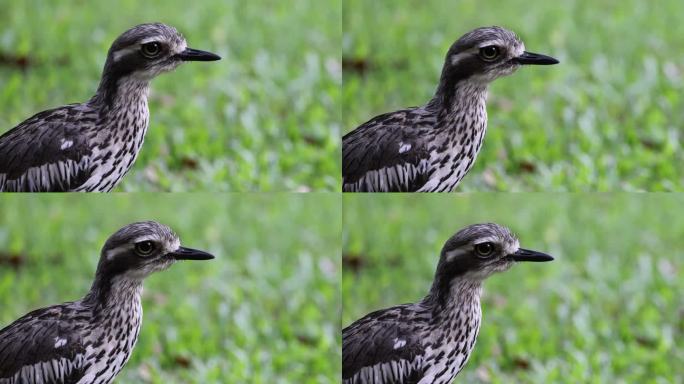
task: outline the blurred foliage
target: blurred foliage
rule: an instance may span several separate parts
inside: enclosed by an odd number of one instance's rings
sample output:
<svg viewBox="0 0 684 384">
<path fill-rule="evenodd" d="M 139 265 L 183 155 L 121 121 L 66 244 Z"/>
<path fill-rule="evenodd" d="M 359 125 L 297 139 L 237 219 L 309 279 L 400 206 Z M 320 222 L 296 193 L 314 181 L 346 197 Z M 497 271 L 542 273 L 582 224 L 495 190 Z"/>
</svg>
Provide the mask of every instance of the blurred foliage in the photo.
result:
<svg viewBox="0 0 684 384">
<path fill-rule="evenodd" d="M 107 237 L 124 225 L 134 221 L 152 219 L 167 224 L 179 234 L 182 244 L 211 252 L 217 258 L 211 261 L 177 263 L 168 270 L 151 276 L 145 282 L 143 328 L 131 359 L 116 381 L 121 383 L 335 383 L 340 375 L 340 268 L 339 264 L 341 221 L 339 198 L 326 194 L 266 194 L 247 195 L 173 194 L 84 195 L 4 196 L 0 200 L 0 328 L 33 309 L 76 299 L 86 294 L 91 284 L 101 248 Z"/>
<path fill-rule="evenodd" d="M 123 191 L 233 191 L 340 190 L 340 68 L 341 0 L 320 2 L 312 0 L 276 1 L 205 0 L 193 3 L 181 0 L 149 1 L 94 1 L 0 0 L 0 134 L 38 112 L 69 103 L 87 101 L 96 90 L 109 46 L 119 34 L 139 23 L 158 21 L 173 25 L 186 36 L 190 47 L 212 51 L 223 57 L 222 61 L 207 63 L 187 63 L 175 71 L 153 80 L 150 101 L 151 122 L 142 151 L 134 167 L 116 190 Z"/>
<path fill-rule="evenodd" d="M 474 353 L 457 381 L 471 383 L 684 383 L 684 282 L 681 277 L 684 266 L 684 220 L 681 215 L 684 196 L 668 194 L 622 194 L 509 194 L 390 196 L 345 195 L 343 214 L 343 326 L 373 310 L 421 299 L 429 290 L 441 247 L 448 238 L 464 226 L 479 222 L 496 222 L 509 227 L 519 236 L 521 247 L 547 252 L 557 258 L 549 263 L 521 263 L 504 273 L 491 276 L 485 283 L 482 303 L 484 319 Z"/>
<path fill-rule="evenodd" d="M 525 67 L 510 77 L 497 80 L 491 87 L 488 106 L 489 128 L 479 160 L 461 185 L 460 190 L 551 191 L 682 190 L 684 183 L 684 158 L 682 130 L 684 126 L 684 52 L 681 48 L 684 25 L 681 21 L 684 5 L 681 0 L 665 0 L 656 2 L 600 0 L 543 1 L 539 0 L 482 1 L 344 0 L 343 5 L 343 132 L 347 132 L 378 114 L 428 102 L 436 88 L 447 49 L 462 34 L 478 26 L 501 25 L 518 33 L 530 51 L 548 54 L 558 58 L 562 64 L 549 67 Z"/>
</svg>

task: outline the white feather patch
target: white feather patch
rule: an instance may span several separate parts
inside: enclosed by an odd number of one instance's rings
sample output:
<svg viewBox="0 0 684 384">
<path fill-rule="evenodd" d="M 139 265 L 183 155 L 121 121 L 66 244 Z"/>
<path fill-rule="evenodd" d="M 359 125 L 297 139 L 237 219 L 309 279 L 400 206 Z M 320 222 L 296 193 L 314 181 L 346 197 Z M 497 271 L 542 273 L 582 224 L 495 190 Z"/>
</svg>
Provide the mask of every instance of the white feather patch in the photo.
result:
<svg viewBox="0 0 684 384">
<path fill-rule="evenodd" d="M 55 341 L 54 348 L 59 348 L 67 344 L 67 340 L 62 338 L 56 337 L 55 336 Z"/>
<path fill-rule="evenodd" d="M 394 350 L 401 348 L 406 345 L 406 340 L 395 338 L 394 341 L 393 349 L 396 349 Z"/>
<path fill-rule="evenodd" d="M 412 147 L 410 143 L 405 143 L 401 142 L 399 148 L 399 154 L 402 154 L 409 151 Z"/>
</svg>

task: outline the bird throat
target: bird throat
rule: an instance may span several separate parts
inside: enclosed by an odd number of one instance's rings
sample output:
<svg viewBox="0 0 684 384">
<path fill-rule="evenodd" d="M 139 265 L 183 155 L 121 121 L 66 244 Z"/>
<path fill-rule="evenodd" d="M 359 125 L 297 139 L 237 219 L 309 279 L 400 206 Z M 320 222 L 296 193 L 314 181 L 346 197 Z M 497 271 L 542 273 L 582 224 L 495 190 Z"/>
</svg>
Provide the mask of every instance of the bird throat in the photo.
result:
<svg viewBox="0 0 684 384">
<path fill-rule="evenodd" d="M 451 313 L 465 307 L 480 306 L 480 297 L 482 289 L 482 281 L 477 279 L 471 279 L 465 276 L 456 277 L 448 281 L 442 281 L 444 275 L 436 278 L 428 295 L 424 298 L 423 302 L 432 307 L 437 318 L 440 313 Z"/>
<path fill-rule="evenodd" d="M 150 80 L 136 77 L 133 73 L 123 76 L 115 76 L 111 74 L 104 75 L 96 93 L 91 100 L 91 104 L 97 105 L 109 110 L 115 110 L 133 104 L 137 104 L 144 100 L 145 106 L 147 103 L 147 98 L 149 94 Z"/>
<path fill-rule="evenodd" d="M 118 275 L 107 279 L 96 279 L 89 293 L 83 301 L 86 302 L 101 310 L 108 311 L 113 310 L 118 311 L 122 309 L 128 309 L 132 310 L 141 306 L 141 297 L 143 289 L 143 283 L 141 279 L 129 279 L 122 275 Z"/>
<path fill-rule="evenodd" d="M 456 116 L 468 111 L 486 110 L 486 104 L 488 92 L 488 88 L 487 84 L 473 80 L 463 80 L 445 89 L 440 87 L 428 106 L 438 110 L 438 120 L 445 119 Z"/>
<path fill-rule="evenodd" d="M 149 82 L 129 77 L 120 79 L 116 92 L 113 96 L 113 102 L 107 105 L 104 109 L 107 114 L 116 121 L 121 122 L 115 127 L 110 127 L 119 129 L 139 125 L 142 121 L 147 122 L 149 118 L 148 100 L 149 90 Z"/>
</svg>

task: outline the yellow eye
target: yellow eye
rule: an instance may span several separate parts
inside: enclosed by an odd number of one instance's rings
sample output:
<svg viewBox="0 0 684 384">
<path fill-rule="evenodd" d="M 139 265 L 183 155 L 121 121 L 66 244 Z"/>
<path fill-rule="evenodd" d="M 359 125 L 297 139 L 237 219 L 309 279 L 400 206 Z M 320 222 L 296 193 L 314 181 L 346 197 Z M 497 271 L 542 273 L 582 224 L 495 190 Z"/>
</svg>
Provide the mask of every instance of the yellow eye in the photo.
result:
<svg viewBox="0 0 684 384">
<path fill-rule="evenodd" d="M 151 241 L 141 241 L 143 242 L 136 243 L 134 249 L 135 247 L 135 252 L 140 256 L 148 256 L 153 253 L 156 247 L 155 248 L 155 243 Z"/>
<path fill-rule="evenodd" d="M 500 54 L 500 52 L 499 47 L 491 45 L 493 46 L 488 46 L 480 48 L 480 57 L 486 61 L 492 61 L 496 59 Z"/>
<path fill-rule="evenodd" d="M 476 244 L 475 247 L 475 251 L 479 257 L 487 257 L 491 255 L 494 251 L 495 247 L 494 246 L 491 242 L 486 242 L 484 243 Z"/>
<path fill-rule="evenodd" d="M 141 45 L 141 51 L 144 56 L 148 58 L 152 58 L 156 57 L 161 53 L 162 49 L 161 44 L 157 42 L 149 42 L 151 43 L 146 43 Z"/>
</svg>

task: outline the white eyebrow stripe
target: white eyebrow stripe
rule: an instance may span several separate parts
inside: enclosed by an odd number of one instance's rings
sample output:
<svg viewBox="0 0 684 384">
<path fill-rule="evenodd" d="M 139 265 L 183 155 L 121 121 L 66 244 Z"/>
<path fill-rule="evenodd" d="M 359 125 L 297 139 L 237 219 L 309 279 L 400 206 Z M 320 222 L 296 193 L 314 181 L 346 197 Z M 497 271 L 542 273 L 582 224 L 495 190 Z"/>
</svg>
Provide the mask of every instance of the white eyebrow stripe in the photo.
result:
<svg viewBox="0 0 684 384">
<path fill-rule="evenodd" d="M 446 253 L 445 257 L 446 261 L 451 261 L 455 258 L 468 253 L 468 250 L 457 248 Z"/>
<path fill-rule="evenodd" d="M 499 46 L 503 46 L 507 45 L 502 41 L 498 39 L 494 39 L 496 40 L 491 40 L 485 41 L 477 45 L 479 46 L 476 47 L 481 48 L 492 45 Z"/>
<path fill-rule="evenodd" d="M 467 50 L 451 56 L 450 61 L 452 66 L 457 64 L 459 62 L 465 58 L 472 56 L 476 50 L 473 48 Z"/>
<path fill-rule="evenodd" d="M 136 51 L 140 48 L 136 45 L 132 46 L 131 46 L 115 51 L 113 54 L 113 61 L 117 61 L 121 59 L 121 57 L 128 55 L 128 54 Z"/>
<path fill-rule="evenodd" d="M 489 242 L 493 243 L 497 243 L 498 242 L 498 238 L 496 237 L 487 237 L 485 238 L 479 239 L 475 242 L 472 244 L 476 245 Z"/>
<path fill-rule="evenodd" d="M 106 256 L 107 259 L 110 260 L 119 254 L 124 252 L 130 249 L 130 245 L 122 245 L 118 247 L 107 251 Z"/>
<path fill-rule="evenodd" d="M 146 235 L 148 236 L 143 236 L 133 239 L 133 243 L 137 243 L 145 241 L 150 241 L 159 242 L 158 237 L 150 235 Z"/>
<path fill-rule="evenodd" d="M 144 44 L 157 41 L 157 42 L 162 41 L 164 40 L 163 36 L 159 35 L 155 36 L 154 36 L 146 38 L 142 40 L 141 40 L 139 44 Z"/>
</svg>

